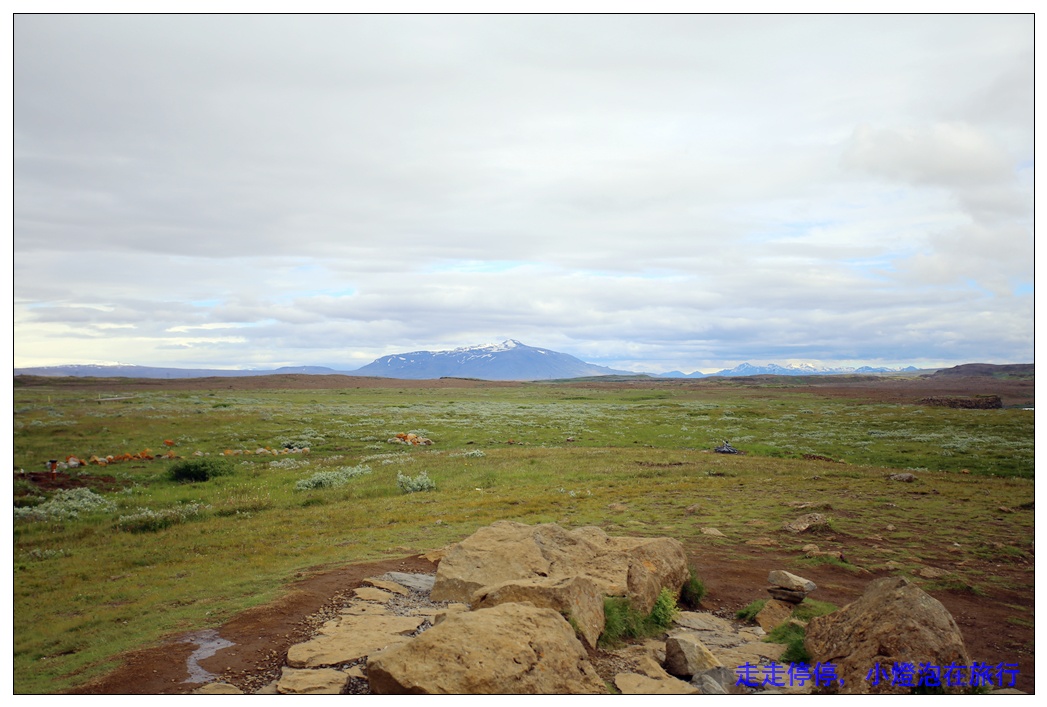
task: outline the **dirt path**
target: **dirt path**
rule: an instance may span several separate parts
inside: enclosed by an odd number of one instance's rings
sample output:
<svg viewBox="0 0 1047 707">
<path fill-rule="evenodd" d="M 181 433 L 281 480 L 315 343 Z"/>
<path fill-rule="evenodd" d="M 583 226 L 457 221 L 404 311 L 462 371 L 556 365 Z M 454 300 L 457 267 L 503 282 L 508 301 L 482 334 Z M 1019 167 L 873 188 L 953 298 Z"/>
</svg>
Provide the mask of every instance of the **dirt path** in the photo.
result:
<svg viewBox="0 0 1047 707">
<path fill-rule="evenodd" d="M 191 668 L 202 669 L 247 691 L 257 690 L 277 678 L 289 647 L 308 639 L 323 622 L 335 614 L 330 608 L 365 579 L 391 571 L 433 573 L 436 566 L 418 555 L 399 559 L 353 565 L 313 575 L 295 584 L 284 598 L 236 616 L 214 633 L 204 636 L 189 634 L 174 638 L 162 645 L 125 654 L 121 668 L 73 692 L 80 694 L 186 694 L 199 687 L 199 683 L 189 681 Z M 972 660 L 994 663 L 1019 663 L 1020 671 L 1017 688 L 1030 693 L 1034 690 L 1034 629 L 1006 622 L 1013 613 L 1005 604 L 1032 606 L 1034 598 L 1031 586 L 1027 592 L 994 592 L 984 598 L 961 592 L 937 592 L 933 594 L 948 608 L 959 625 Z M 766 598 L 767 572 L 787 566 L 792 557 L 765 550 L 745 559 L 730 559 L 722 548 L 689 548 L 688 556 L 703 578 L 709 593 L 702 608 L 727 616 L 755 599 Z M 804 569 L 802 574 L 819 585 L 812 598 L 843 606 L 859 597 L 867 584 L 882 574 L 859 575 L 829 565 Z M 210 642 L 219 649 L 213 655 L 190 661 L 194 653 Z M 998 573 L 1012 572 L 1019 583 L 1026 579 L 1019 569 L 1000 567 Z"/>
</svg>

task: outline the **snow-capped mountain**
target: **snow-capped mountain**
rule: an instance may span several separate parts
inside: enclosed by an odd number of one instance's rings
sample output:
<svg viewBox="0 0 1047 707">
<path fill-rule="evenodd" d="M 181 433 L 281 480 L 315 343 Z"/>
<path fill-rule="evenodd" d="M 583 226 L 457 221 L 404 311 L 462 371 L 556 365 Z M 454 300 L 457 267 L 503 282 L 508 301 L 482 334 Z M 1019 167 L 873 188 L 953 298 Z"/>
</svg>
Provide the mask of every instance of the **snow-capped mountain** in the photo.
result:
<svg viewBox="0 0 1047 707">
<path fill-rule="evenodd" d="M 617 370 L 587 363 L 571 355 L 526 345 L 514 339 L 509 339 L 500 343 L 454 349 L 447 351 L 417 351 L 385 356 L 351 373 L 357 375 L 412 379 L 428 379 L 444 377 L 460 377 L 493 380 L 543 380 L 618 374 L 635 375 L 634 372 Z"/>
<path fill-rule="evenodd" d="M 906 372 L 919 370 L 912 366 L 900 369 L 864 366 L 858 368 L 844 367 L 818 367 L 808 363 L 783 365 L 772 363 L 764 365 L 754 365 L 747 362 L 734 367 L 707 374 L 697 371 L 690 374 L 684 374 L 678 371 L 660 374 L 660 377 L 689 378 L 720 377 L 732 377 L 762 375 L 800 376 L 809 375 L 875 374 L 880 373 Z"/>
</svg>

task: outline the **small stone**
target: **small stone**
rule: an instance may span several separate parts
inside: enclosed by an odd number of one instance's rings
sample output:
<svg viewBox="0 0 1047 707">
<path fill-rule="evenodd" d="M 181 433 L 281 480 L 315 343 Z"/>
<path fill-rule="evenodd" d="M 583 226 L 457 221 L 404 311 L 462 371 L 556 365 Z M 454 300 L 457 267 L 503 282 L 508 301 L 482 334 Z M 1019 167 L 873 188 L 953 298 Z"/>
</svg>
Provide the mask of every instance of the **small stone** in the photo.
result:
<svg viewBox="0 0 1047 707">
<path fill-rule="evenodd" d="M 802 516 L 792 521 L 786 521 L 783 525 L 783 529 L 789 532 L 796 533 L 803 532 L 828 526 L 828 519 L 823 514 L 817 513 L 811 513 Z"/>
<path fill-rule="evenodd" d="M 211 682 L 195 690 L 192 694 L 207 695 L 240 695 L 244 694 L 241 690 L 232 684 L 221 682 Z"/>
<path fill-rule="evenodd" d="M 932 579 L 936 579 L 948 575 L 950 572 L 935 567 L 925 566 L 917 570 L 917 574 L 923 578 Z"/>
<path fill-rule="evenodd" d="M 773 570 L 769 572 L 767 581 L 773 585 L 785 589 L 804 592 L 808 593 L 817 589 L 816 584 L 812 581 L 783 570 Z"/>
</svg>

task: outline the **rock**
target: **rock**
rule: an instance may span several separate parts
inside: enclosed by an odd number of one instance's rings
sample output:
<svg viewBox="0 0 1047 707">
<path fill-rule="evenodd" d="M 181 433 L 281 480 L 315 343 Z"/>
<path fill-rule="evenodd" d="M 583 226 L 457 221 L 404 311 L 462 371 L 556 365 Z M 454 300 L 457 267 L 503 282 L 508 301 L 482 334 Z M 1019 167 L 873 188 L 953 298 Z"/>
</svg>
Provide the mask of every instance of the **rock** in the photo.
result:
<svg viewBox="0 0 1047 707">
<path fill-rule="evenodd" d="M 367 578 L 362 581 L 362 583 L 386 592 L 403 596 L 408 596 L 410 593 L 407 588 L 393 581 L 376 578 Z"/>
<path fill-rule="evenodd" d="M 818 545 L 809 543 L 802 547 L 802 551 L 806 553 L 819 552 L 820 549 Z"/>
<path fill-rule="evenodd" d="M 717 667 L 722 667 L 722 663 L 714 655 L 697 637 L 689 633 L 681 632 L 669 635 L 665 643 L 665 668 L 668 673 L 677 677 L 690 678 L 701 671 Z"/>
<path fill-rule="evenodd" d="M 828 519 L 822 513 L 808 513 L 792 521 L 786 521 L 783 525 L 783 529 L 789 532 L 797 533 L 824 528 L 828 526 Z"/>
<path fill-rule="evenodd" d="M 278 678 L 268 683 L 252 693 L 256 695 L 274 695 L 279 694 L 277 687 L 280 679 Z"/>
<path fill-rule="evenodd" d="M 371 656 L 367 663 L 368 680 L 373 694 L 606 694 L 606 687 L 587 659 L 586 651 L 568 622 L 554 610 L 516 603 L 506 603 L 494 607 L 449 615 L 444 621 L 409 641 Z"/>
<path fill-rule="evenodd" d="M 699 693 L 705 695 L 724 695 L 728 694 L 724 687 L 710 675 L 702 675 L 698 677 L 698 684 L 695 685 L 699 688 Z M 691 684 L 695 684 L 693 680 Z"/>
<path fill-rule="evenodd" d="M 231 684 L 223 682 L 211 682 L 195 690 L 191 694 L 204 695 L 240 695 L 245 694 L 238 688 Z"/>
<path fill-rule="evenodd" d="M 471 605 L 473 610 L 490 607 L 509 602 L 530 602 L 535 606 L 553 609 L 573 622 L 584 643 L 594 649 L 604 629 L 604 596 L 599 587 L 588 577 L 573 577 L 560 579 L 542 579 L 514 580 L 482 588 L 473 594 Z"/>
<path fill-rule="evenodd" d="M 712 536 L 717 537 L 726 537 L 723 533 L 716 528 L 712 527 L 704 527 L 699 531 L 703 534 Z"/>
<path fill-rule="evenodd" d="M 307 642 L 291 646 L 287 654 L 287 664 L 293 668 L 311 668 L 347 663 L 372 654 L 389 646 L 409 640 L 408 635 L 416 631 L 423 622 L 425 618 L 381 615 L 345 615 L 324 625 L 317 636 Z"/>
<path fill-rule="evenodd" d="M 389 610 L 385 605 L 362 600 L 352 602 L 339 612 L 344 616 L 357 615 L 355 616 L 368 615 L 389 615 Z"/>
<path fill-rule="evenodd" d="M 732 668 L 724 667 L 719 667 L 701 671 L 692 678 L 691 684 L 696 686 L 702 694 L 708 695 L 715 694 L 749 694 L 750 690 L 745 686 L 737 684 L 737 676 Z"/>
<path fill-rule="evenodd" d="M 284 667 L 277 685 L 277 694 L 340 694 L 350 678 L 342 671 L 330 668 L 318 669 L 299 669 Z"/>
<path fill-rule="evenodd" d="M 717 656 L 725 666 L 730 666 L 734 667 L 742 665 L 747 662 L 754 664 L 772 661 L 779 661 L 787 648 L 786 644 L 766 643 L 759 641 L 753 641 L 717 652 Z"/>
<path fill-rule="evenodd" d="M 806 592 L 784 589 L 777 587 L 771 587 L 767 589 L 773 600 L 776 600 L 794 605 L 802 602 L 806 596 Z"/>
<path fill-rule="evenodd" d="M 912 483 L 916 479 L 915 475 L 911 473 L 897 473 L 889 476 L 889 479 L 895 481 Z"/>
<path fill-rule="evenodd" d="M 770 537 L 763 536 L 748 540 L 745 544 L 753 546 L 774 547 L 779 546 L 779 543 Z"/>
<path fill-rule="evenodd" d="M 483 528 L 451 548 L 439 564 L 431 597 L 433 601 L 470 601 L 473 593 L 481 588 L 511 580 L 587 576 L 608 596 L 628 596 L 632 607 L 643 613 L 650 612 L 663 586 L 677 594 L 688 576 L 687 560 L 681 543 L 671 538 L 609 537 L 598 527 L 584 527 L 568 532 L 556 524 L 530 525 L 508 521 L 500 521 Z"/>
<path fill-rule="evenodd" d="M 356 597 L 362 600 L 383 603 L 387 601 L 391 597 L 390 593 L 378 588 L 367 586 L 361 586 L 354 590 Z"/>
<path fill-rule="evenodd" d="M 769 633 L 775 628 L 789 620 L 794 608 L 793 604 L 782 601 L 773 598 L 767 601 L 761 611 L 756 615 L 755 619 L 757 623 L 764 631 Z"/>
<path fill-rule="evenodd" d="M 389 572 L 382 576 L 382 579 L 387 579 L 409 589 L 419 592 L 428 593 L 432 589 L 435 579 L 434 575 L 414 573 Z"/>
<path fill-rule="evenodd" d="M 816 550 L 812 551 L 807 551 L 804 556 L 808 558 L 821 557 L 828 557 L 844 562 L 845 560 L 842 552 L 838 550 L 831 550 L 821 551 Z"/>
<path fill-rule="evenodd" d="M 438 624 L 445 620 L 448 616 L 459 613 L 470 611 L 470 606 L 459 602 L 458 602 L 448 604 L 442 611 L 436 611 L 433 619 L 431 623 L 434 625 Z"/>
<path fill-rule="evenodd" d="M 728 632 L 734 632 L 735 628 L 734 624 L 727 620 L 710 613 L 702 612 L 680 611 L 674 618 L 674 625 L 694 630 L 703 631 Z"/>
<path fill-rule="evenodd" d="M 927 566 L 923 566 L 917 570 L 917 574 L 921 577 L 929 579 L 935 579 L 947 576 L 950 572 L 939 568 Z"/>
<path fill-rule="evenodd" d="M 817 585 L 812 581 L 783 570 L 771 570 L 768 576 L 768 583 L 781 588 L 808 593 L 817 589 Z"/>
<path fill-rule="evenodd" d="M 679 679 L 672 678 L 661 680 L 634 673 L 618 673 L 614 679 L 615 686 L 625 695 L 656 695 L 685 694 L 689 695 L 700 694 L 696 687 Z"/>
<path fill-rule="evenodd" d="M 941 603 L 904 578 L 890 577 L 872 581 L 858 600 L 831 614 L 811 619 L 806 632 L 805 647 L 811 657 L 811 662 L 833 663 L 844 684 L 832 683 L 827 689 L 848 694 L 906 694 L 912 688 L 904 685 L 891 685 L 891 679 L 880 680 L 875 686 L 865 678 L 878 663 L 890 677 L 893 662 L 907 662 L 917 666 L 923 662 L 941 666 L 950 664 L 971 665 L 959 630 L 953 618 Z M 948 692 L 958 692 L 959 688 L 942 687 Z"/>
</svg>

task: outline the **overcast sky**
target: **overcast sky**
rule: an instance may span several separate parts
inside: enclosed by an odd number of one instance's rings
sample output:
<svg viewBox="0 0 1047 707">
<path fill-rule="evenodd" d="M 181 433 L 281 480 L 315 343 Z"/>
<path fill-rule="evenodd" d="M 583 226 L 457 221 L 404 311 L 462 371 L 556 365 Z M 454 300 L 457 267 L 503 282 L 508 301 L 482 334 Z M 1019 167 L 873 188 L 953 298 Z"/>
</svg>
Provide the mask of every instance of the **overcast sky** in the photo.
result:
<svg viewBox="0 0 1047 707">
<path fill-rule="evenodd" d="M 900 366 L 1033 361 L 1033 16 L 979 16 L 45 16 L 19 15 L 14 19 L 14 365 L 117 362 L 178 367 L 260 368 L 311 364 L 351 370 L 392 352 L 445 349 L 512 338 L 612 367 L 648 371 L 712 371 L 746 361 Z"/>
</svg>

